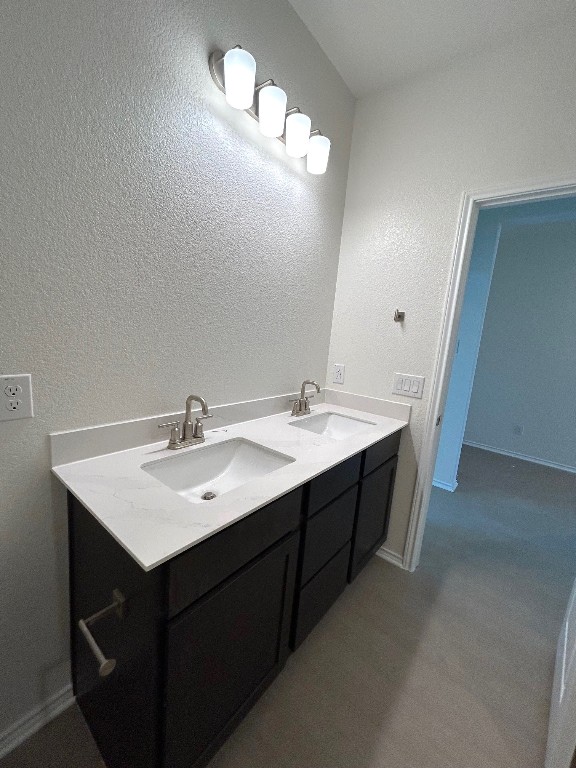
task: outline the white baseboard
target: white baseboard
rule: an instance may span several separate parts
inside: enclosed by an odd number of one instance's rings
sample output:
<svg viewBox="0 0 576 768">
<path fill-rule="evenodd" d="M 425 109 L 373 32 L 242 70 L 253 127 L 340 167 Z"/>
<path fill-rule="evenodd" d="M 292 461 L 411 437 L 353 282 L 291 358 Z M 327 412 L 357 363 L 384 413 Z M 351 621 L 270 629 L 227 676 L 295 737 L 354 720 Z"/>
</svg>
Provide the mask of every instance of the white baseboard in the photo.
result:
<svg viewBox="0 0 576 768">
<path fill-rule="evenodd" d="M 495 453 L 546 466 L 571 473 L 576 473 L 576 467 L 562 464 L 508 450 L 503 449 L 472 441 L 464 440 L 463 444 Z"/>
<path fill-rule="evenodd" d="M 445 483 L 445 482 L 434 479 L 432 484 L 435 487 L 452 492 L 456 490 L 458 483 L 454 482 L 453 484 L 449 483 Z"/>
<path fill-rule="evenodd" d="M 48 699 L 42 704 L 30 711 L 23 717 L 0 734 L 0 759 L 6 755 L 75 702 L 70 683 Z"/>
<path fill-rule="evenodd" d="M 403 558 L 396 553 L 383 547 L 381 547 L 376 553 L 377 556 L 403 569 L 406 569 L 404 563 Z"/>
</svg>

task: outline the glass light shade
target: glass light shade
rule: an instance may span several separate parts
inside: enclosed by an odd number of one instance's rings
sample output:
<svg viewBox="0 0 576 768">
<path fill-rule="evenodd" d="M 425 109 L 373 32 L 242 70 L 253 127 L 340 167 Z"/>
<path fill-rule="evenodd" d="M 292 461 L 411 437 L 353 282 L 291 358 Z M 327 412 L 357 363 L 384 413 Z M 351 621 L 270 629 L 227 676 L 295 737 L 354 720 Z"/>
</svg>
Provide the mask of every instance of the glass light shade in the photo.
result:
<svg viewBox="0 0 576 768">
<path fill-rule="evenodd" d="M 248 109 L 252 106 L 254 99 L 256 63 L 252 55 L 244 49 L 231 49 L 224 55 L 224 80 L 226 99 L 229 105 L 234 108 L 243 110 Z"/>
<path fill-rule="evenodd" d="M 263 135 L 269 137 L 278 137 L 283 134 L 287 101 L 287 95 L 282 89 L 273 85 L 262 88 L 259 92 L 258 113 L 260 130 Z"/>
<path fill-rule="evenodd" d="M 307 169 L 309 173 L 317 175 L 324 174 L 327 167 L 331 143 L 327 137 L 320 135 L 315 135 L 310 138 L 307 156 Z"/>
<path fill-rule="evenodd" d="M 300 113 L 295 113 L 290 115 L 286 119 L 286 151 L 289 156 L 297 158 L 303 157 L 307 154 L 310 138 L 311 120 L 307 115 Z"/>
</svg>

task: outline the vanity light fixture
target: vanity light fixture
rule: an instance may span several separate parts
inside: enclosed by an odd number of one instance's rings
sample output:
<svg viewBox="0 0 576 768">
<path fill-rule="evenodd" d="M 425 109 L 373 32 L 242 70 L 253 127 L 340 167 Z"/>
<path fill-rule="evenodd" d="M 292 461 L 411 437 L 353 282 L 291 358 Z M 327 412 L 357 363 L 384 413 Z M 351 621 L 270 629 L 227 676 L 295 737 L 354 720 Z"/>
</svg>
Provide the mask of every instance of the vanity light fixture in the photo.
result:
<svg viewBox="0 0 576 768">
<path fill-rule="evenodd" d="M 260 130 L 264 136 L 276 138 L 283 135 L 286 116 L 287 95 L 282 89 L 275 85 L 270 84 L 260 89 L 258 93 L 258 110 Z"/>
<path fill-rule="evenodd" d="M 223 57 L 224 65 L 224 76 L 226 84 L 226 99 L 229 105 L 237 109 L 245 110 L 252 107 L 254 97 L 256 66 L 256 62 L 250 53 L 240 48 L 235 48 L 228 51 Z"/>
<path fill-rule="evenodd" d="M 307 169 L 309 173 L 317 175 L 324 174 L 326 170 L 328 161 L 331 143 L 328 138 L 322 135 L 315 135 L 310 138 L 307 156 Z"/>
<path fill-rule="evenodd" d="M 307 171 L 314 175 L 324 174 L 327 167 L 331 143 L 318 129 L 311 130 L 311 119 L 296 106 L 287 110 L 287 95 L 271 78 L 256 86 L 256 63 L 252 55 L 240 46 L 236 46 L 225 53 L 220 50 L 214 50 L 209 56 L 209 67 L 211 75 L 216 85 L 226 96 L 226 100 L 232 107 L 246 111 L 251 117 L 259 122 L 261 132 L 264 136 L 277 138 L 286 145 L 286 152 L 290 157 L 299 158 L 307 156 Z"/>
<path fill-rule="evenodd" d="M 311 123 L 311 119 L 306 115 L 300 112 L 295 112 L 286 117 L 286 133 L 285 137 L 286 143 L 286 152 L 290 157 L 299 158 L 303 157 L 307 154 L 310 141 Z"/>
</svg>

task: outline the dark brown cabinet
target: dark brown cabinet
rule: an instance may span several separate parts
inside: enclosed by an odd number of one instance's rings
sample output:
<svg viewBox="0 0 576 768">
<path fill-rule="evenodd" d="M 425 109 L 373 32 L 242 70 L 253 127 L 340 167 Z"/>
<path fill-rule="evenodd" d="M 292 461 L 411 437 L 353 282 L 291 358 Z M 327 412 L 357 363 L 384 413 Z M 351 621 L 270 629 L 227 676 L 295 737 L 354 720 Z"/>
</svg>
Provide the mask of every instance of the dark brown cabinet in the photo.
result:
<svg viewBox="0 0 576 768">
<path fill-rule="evenodd" d="M 359 498 L 355 523 L 350 564 L 349 577 L 351 582 L 372 556 L 386 540 L 390 514 L 397 462 L 397 456 L 395 456 L 370 474 L 362 478 L 359 491 Z"/>
<path fill-rule="evenodd" d="M 205 765 L 283 665 L 289 652 L 289 636 L 298 553 L 302 492 L 299 488 L 155 569 L 146 573 L 75 498 L 69 495 L 72 653 L 74 692 L 108 768 L 198 768 Z M 119 589 L 125 597 L 125 616 L 121 619 L 111 614 L 90 627 L 105 656 L 116 659 L 116 668 L 109 677 L 99 678 L 98 664 L 78 627 L 78 619 L 90 617 L 111 602 L 113 589 Z"/>
<path fill-rule="evenodd" d="M 302 548 L 303 552 L 301 572 L 301 584 L 306 585 L 332 557 L 351 540 L 355 516 L 358 488 L 356 483 L 355 485 L 307 521 L 304 531 Z"/>
<path fill-rule="evenodd" d="M 307 505 L 307 515 L 311 516 L 346 490 L 358 482 L 363 454 L 359 453 L 316 477 L 309 484 L 309 493 Z"/>
<path fill-rule="evenodd" d="M 79 502 L 69 493 L 71 636 L 74 692 L 108 768 L 200 768 L 205 765 L 283 666 L 291 647 L 296 649 L 386 538 L 400 434 L 394 434 L 154 569 L 146 573 Z M 99 677 L 97 663 L 77 623 L 97 613 L 113 600 L 113 590 L 120 590 L 126 601 L 122 618 L 112 613 L 90 626 L 94 637 L 107 657 L 116 659 L 116 667 L 109 677 Z"/>
<path fill-rule="evenodd" d="M 160 764 L 161 701 L 163 686 L 161 665 L 163 640 L 165 579 L 162 567 L 146 573 L 79 501 L 68 494 L 69 520 L 71 637 L 72 675 L 75 696 L 108 768 L 157 768 Z M 116 660 L 116 668 L 110 676 L 101 679 L 96 661 L 78 626 L 79 619 L 89 617 L 111 603 L 113 589 L 120 589 L 126 599 L 126 615 L 121 620 L 114 614 L 91 626 L 93 636 L 105 655 Z"/>
<path fill-rule="evenodd" d="M 294 616 L 292 648 L 296 650 L 303 641 L 334 603 L 346 587 L 350 555 L 350 541 L 345 547 L 335 554 L 324 566 L 298 593 Z"/>
<path fill-rule="evenodd" d="M 288 653 L 288 636 L 298 544 L 297 536 L 293 535 L 222 585 L 215 589 L 170 623 L 167 635 L 166 740 L 166 765 L 170 768 L 186 768 L 207 762 L 259 695 L 278 673 Z"/>
<path fill-rule="evenodd" d="M 354 482 L 351 488 L 310 517 L 310 506 L 304 503 L 303 512 L 300 563 L 298 574 L 293 619 L 291 646 L 296 649 L 335 601 L 346 586 L 350 555 L 350 546 L 357 504 L 358 482 L 361 454 L 356 462 L 356 475 L 351 477 L 346 469 L 346 477 Z M 316 483 L 319 478 L 315 478 L 310 484 L 309 489 L 311 498 Z"/>
<path fill-rule="evenodd" d="M 291 646 L 295 651 L 337 599 L 348 582 L 352 581 L 384 542 L 387 536 L 401 432 L 396 432 L 310 481 L 304 494 L 299 565 L 292 623 Z"/>
<path fill-rule="evenodd" d="M 361 469 L 357 507 L 352 540 L 352 547 L 348 577 L 349 583 L 353 580 L 385 541 L 387 536 L 394 487 L 401 432 L 396 432 L 371 446 L 365 451 Z"/>
</svg>

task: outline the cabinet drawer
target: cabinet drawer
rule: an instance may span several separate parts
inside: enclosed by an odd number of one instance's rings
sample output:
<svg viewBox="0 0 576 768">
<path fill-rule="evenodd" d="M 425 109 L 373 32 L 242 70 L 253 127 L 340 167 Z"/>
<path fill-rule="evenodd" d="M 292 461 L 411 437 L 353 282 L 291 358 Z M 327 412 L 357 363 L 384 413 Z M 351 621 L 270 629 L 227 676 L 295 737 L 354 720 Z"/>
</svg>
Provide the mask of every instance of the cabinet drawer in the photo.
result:
<svg viewBox="0 0 576 768">
<path fill-rule="evenodd" d="M 168 563 L 169 595 L 169 618 L 174 616 L 250 561 L 284 536 L 299 528 L 302 494 L 302 488 L 299 488 L 263 508 L 253 513 L 182 554 Z"/>
<path fill-rule="evenodd" d="M 305 584 L 351 539 L 354 521 L 358 488 L 356 484 L 336 500 L 323 509 L 308 521 L 306 530 L 302 568 L 301 583 Z"/>
<path fill-rule="evenodd" d="M 297 614 L 294 622 L 292 648 L 297 648 L 336 600 L 346 586 L 348 567 L 350 555 L 350 542 L 330 560 L 322 569 L 300 592 Z"/>
<path fill-rule="evenodd" d="M 313 514 L 338 496 L 354 484 L 358 482 L 360 473 L 361 454 L 357 454 L 315 478 L 310 483 L 310 491 L 308 509 L 308 516 Z"/>
<path fill-rule="evenodd" d="M 366 451 L 366 456 L 363 469 L 363 475 L 365 476 L 397 454 L 399 449 L 401 435 L 401 431 L 398 431 L 370 447 Z"/>
</svg>

